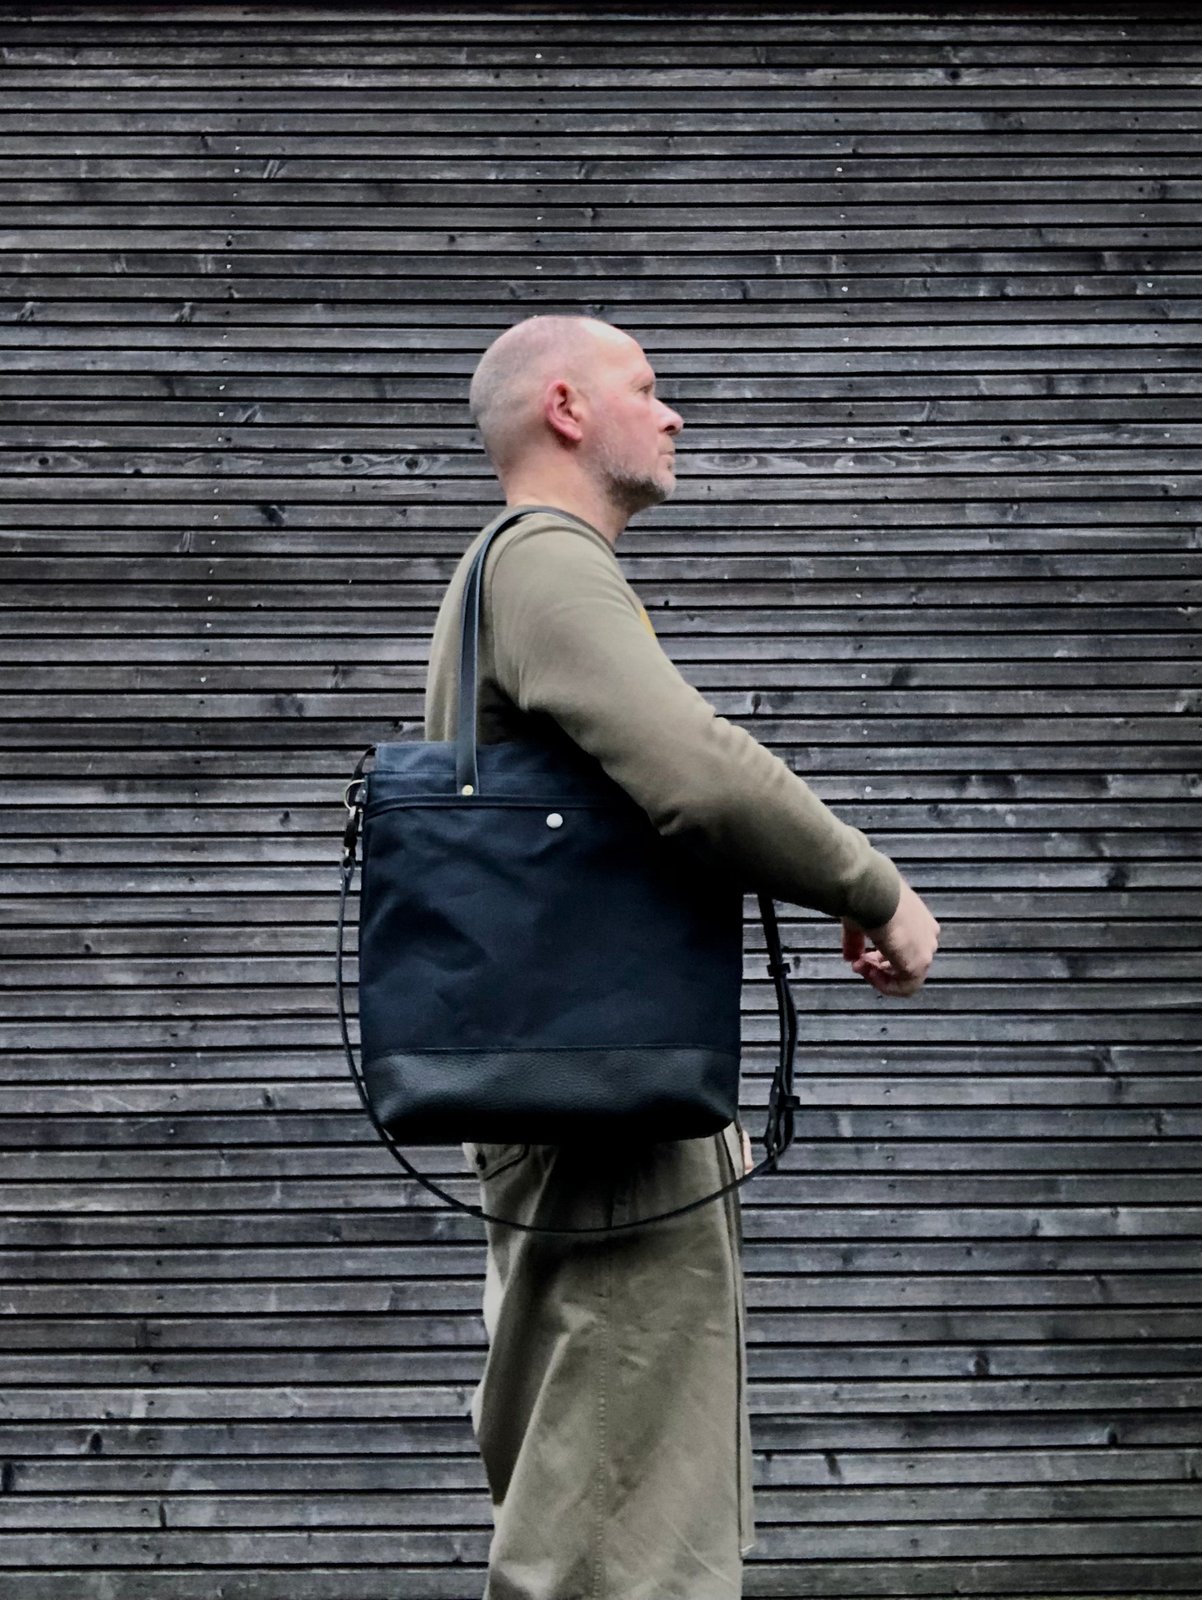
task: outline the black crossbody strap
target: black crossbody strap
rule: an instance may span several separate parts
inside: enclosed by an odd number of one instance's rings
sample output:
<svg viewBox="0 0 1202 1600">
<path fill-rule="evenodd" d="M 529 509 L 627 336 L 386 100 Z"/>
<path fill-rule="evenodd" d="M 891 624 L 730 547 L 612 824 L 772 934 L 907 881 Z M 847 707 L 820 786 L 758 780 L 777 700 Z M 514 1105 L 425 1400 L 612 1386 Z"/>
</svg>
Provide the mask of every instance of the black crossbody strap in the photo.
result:
<svg viewBox="0 0 1202 1600">
<path fill-rule="evenodd" d="M 794 1112 L 800 1103 L 793 1091 L 793 1068 L 797 1034 L 796 1014 L 781 949 L 773 902 L 767 896 L 758 896 L 770 956 L 768 968 L 776 983 L 781 1029 L 780 1053 L 770 1092 L 768 1120 L 764 1141 L 768 1155 L 748 1172 L 699 1199 L 672 1210 L 616 1224 L 581 1227 L 550 1228 L 496 1215 L 462 1201 L 443 1189 L 415 1168 L 374 1113 L 351 1041 L 345 1001 L 344 962 L 344 936 L 347 902 L 356 863 L 356 846 L 362 807 L 357 795 L 353 800 L 348 793 L 347 804 L 350 814 L 344 836 L 336 946 L 336 991 L 341 1035 L 350 1071 L 367 1115 L 391 1153 L 409 1175 L 451 1207 L 483 1220 L 534 1233 L 602 1235 L 646 1225 L 690 1212 L 743 1185 L 761 1172 L 772 1171 L 794 1137 Z M 372 753 L 370 748 L 361 759 L 348 791 L 355 787 L 366 759 Z"/>
</svg>

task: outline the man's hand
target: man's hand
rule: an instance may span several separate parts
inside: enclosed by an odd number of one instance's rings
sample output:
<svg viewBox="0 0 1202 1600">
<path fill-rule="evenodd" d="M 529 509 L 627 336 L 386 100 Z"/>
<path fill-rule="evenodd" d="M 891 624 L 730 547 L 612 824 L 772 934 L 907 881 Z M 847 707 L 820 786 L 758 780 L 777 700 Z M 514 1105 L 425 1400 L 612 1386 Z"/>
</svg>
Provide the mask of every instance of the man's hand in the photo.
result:
<svg viewBox="0 0 1202 1600">
<path fill-rule="evenodd" d="M 940 927 L 922 900 L 903 878 L 898 906 L 888 922 L 877 928 L 864 929 L 850 918 L 842 918 L 842 954 L 856 972 L 884 995 L 911 996 L 922 986 L 937 949 Z M 878 948 L 866 949 L 866 937 Z"/>
</svg>

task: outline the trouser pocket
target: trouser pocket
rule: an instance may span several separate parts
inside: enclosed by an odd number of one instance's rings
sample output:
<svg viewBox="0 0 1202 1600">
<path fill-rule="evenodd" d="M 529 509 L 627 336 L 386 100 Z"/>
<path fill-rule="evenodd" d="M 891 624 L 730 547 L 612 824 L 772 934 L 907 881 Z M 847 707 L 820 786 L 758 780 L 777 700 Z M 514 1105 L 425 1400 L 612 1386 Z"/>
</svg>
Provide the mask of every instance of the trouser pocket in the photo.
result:
<svg viewBox="0 0 1202 1600">
<path fill-rule="evenodd" d="M 531 1147 L 528 1143 L 483 1143 L 463 1142 L 463 1149 L 468 1162 L 482 1181 L 486 1181 L 501 1172 L 515 1165 L 527 1155 Z"/>
</svg>

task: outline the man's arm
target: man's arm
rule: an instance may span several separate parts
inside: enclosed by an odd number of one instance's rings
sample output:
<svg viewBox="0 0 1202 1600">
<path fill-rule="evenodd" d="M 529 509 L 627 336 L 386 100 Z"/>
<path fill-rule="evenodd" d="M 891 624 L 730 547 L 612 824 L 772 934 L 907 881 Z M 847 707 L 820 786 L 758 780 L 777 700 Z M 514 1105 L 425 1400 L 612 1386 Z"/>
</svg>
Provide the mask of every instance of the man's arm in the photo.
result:
<svg viewBox="0 0 1202 1600">
<path fill-rule="evenodd" d="M 710 855 L 757 891 L 874 929 L 889 923 L 902 898 L 899 869 L 859 831 L 840 820 L 788 766 L 742 728 L 722 717 L 682 675 L 662 649 L 612 554 L 589 537 L 564 528 L 544 527 L 523 532 L 500 548 L 488 565 L 485 614 L 493 630 L 495 667 L 502 689 L 523 711 L 547 713 L 647 812 L 657 829 Z"/>
</svg>

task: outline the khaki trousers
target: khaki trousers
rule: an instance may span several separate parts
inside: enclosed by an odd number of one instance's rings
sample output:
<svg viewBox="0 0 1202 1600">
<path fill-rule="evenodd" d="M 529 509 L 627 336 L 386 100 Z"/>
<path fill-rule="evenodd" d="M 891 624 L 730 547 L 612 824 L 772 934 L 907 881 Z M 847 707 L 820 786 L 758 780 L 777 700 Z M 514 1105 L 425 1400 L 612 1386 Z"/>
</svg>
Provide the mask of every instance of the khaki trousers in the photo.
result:
<svg viewBox="0 0 1202 1600">
<path fill-rule="evenodd" d="M 472 1424 L 487 1474 L 494 1524 L 484 1600 L 739 1600 L 743 1557 L 755 1542 L 746 1375 L 740 1190 L 682 1216 L 607 1237 L 541 1237 L 489 1222 L 483 1313 L 489 1344 L 482 1378 L 471 1399 Z M 483 1209 L 529 1222 L 582 1226 L 625 1221 L 695 1200 L 743 1171 L 738 1123 L 702 1139 L 635 1145 L 599 1156 L 552 1145 L 463 1144 L 465 1156 L 479 1176 Z"/>
</svg>

